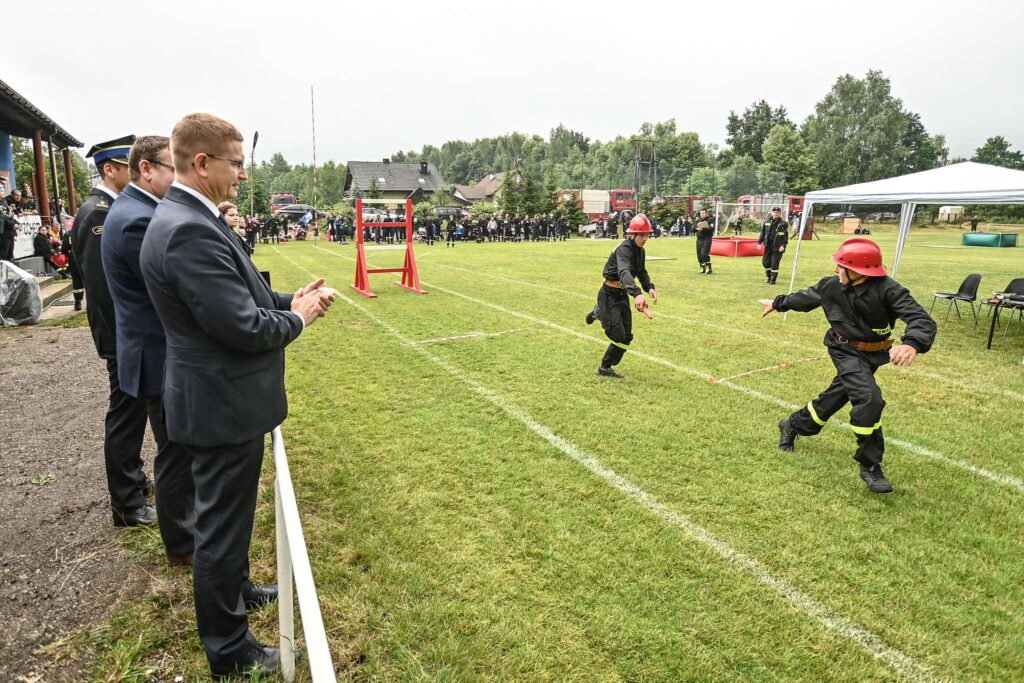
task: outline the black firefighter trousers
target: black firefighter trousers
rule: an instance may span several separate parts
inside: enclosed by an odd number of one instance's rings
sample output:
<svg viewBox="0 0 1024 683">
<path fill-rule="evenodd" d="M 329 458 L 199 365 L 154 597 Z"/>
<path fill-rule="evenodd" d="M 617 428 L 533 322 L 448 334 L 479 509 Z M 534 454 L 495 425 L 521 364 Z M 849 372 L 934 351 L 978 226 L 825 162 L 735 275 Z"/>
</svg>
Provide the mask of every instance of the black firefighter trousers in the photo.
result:
<svg viewBox="0 0 1024 683">
<path fill-rule="evenodd" d="M 597 305 L 599 318 L 605 333 L 611 342 L 606 351 L 602 360 L 602 366 L 611 367 L 619 363 L 633 340 L 631 306 L 630 298 L 625 289 L 602 285 L 598 295 Z"/>
<path fill-rule="evenodd" d="M 789 416 L 790 425 L 800 436 L 812 436 L 818 434 L 829 419 L 848 402 L 852 404 L 850 424 L 857 438 L 857 448 L 853 457 L 858 462 L 868 467 L 883 462 L 884 440 L 881 424 L 881 417 L 885 404 L 874 376 L 877 369 L 889 361 L 888 351 L 865 353 L 837 341 L 830 330 L 826 334 L 825 343 L 837 372 L 829 387 L 804 407 Z"/>
<path fill-rule="evenodd" d="M 779 270 L 781 260 L 784 252 L 780 252 L 777 247 L 771 248 L 765 243 L 765 250 L 762 259 L 762 264 L 768 278 L 777 277 Z"/>
<path fill-rule="evenodd" d="M 696 249 L 698 264 L 703 265 L 711 263 L 710 253 L 712 244 L 712 237 L 702 238 L 698 236 L 696 243 Z"/>
</svg>

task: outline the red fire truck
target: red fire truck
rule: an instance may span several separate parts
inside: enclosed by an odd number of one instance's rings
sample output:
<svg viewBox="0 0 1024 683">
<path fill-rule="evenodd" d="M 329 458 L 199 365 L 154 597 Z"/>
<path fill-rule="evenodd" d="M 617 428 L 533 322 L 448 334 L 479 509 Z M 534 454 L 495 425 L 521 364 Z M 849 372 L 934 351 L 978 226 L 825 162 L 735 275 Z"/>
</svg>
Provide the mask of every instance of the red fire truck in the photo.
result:
<svg viewBox="0 0 1024 683">
<path fill-rule="evenodd" d="M 561 201 L 574 201 L 580 204 L 583 212 L 593 222 L 605 221 L 610 215 L 626 210 L 637 212 L 636 192 L 632 189 L 593 190 L 589 189 L 568 189 L 561 194 Z"/>
<path fill-rule="evenodd" d="M 271 203 L 272 213 L 276 214 L 278 211 L 286 206 L 298 203 L 296 195 L 289 193 L 276 193 L 271 195 Z"/>
</svg>

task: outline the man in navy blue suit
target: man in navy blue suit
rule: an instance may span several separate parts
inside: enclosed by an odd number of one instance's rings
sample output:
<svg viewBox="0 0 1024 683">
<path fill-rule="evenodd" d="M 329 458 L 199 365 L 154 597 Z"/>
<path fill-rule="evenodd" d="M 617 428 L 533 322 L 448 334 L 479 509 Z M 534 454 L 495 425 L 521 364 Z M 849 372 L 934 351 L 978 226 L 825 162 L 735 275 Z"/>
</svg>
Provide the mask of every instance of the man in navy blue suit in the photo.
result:
<svg viewBox="0 0 1024 683">
<path fill-rule="evenodd" d="M 121 390 L 130 396 L 144 399 L 149 421 L 158 449 L 154 462 L 156 505 L 159 526 L 169 563 L 191 565 L 193 553 L 194 494 L 190 459 L 185 451 L 167 437 L 161 398 L 166 341 L 163 328 L 147 292 L 140 268 L 140 253 L 144 236 L 158 202 L 164 196 L 174 179 L 168 138 L 163 136 L 145 136 L 137 139 L 131 148 L 128 160 L 130 181 L 113 203 L 106 218 L 101 246 L 102 263 L 115 312 L 116 350 Z"/>
<path fill-rule="evenodd" d="M 155 211 L 143 241 L 140 262 L 146 286 L 165 332 L 167 347 L 162 397 L 168 436 L 191 455 L 195 494 L 195 509 L 193 574 L 197 624 L 214 680 L 254 669 L 271 675 L 280 668 L 280 651 L 260 645 L 249 629 L 246 609 L 277 599 L 277 586 L 256 586 L 249 579 L 248 559 L 265 436 L 288 416 L 284 380 L 284 348 L 326 312 L 335 296 L 320 279 L 290 295 L 273 291 L 221 217 L 217 204 L 236 198 L 239 184 L 246 179 L 241 134 L 235 126 L 210 114 L 190 114 L 179 121 L 172 132 L 171 147 L 176 178 Z"/>
</svg>

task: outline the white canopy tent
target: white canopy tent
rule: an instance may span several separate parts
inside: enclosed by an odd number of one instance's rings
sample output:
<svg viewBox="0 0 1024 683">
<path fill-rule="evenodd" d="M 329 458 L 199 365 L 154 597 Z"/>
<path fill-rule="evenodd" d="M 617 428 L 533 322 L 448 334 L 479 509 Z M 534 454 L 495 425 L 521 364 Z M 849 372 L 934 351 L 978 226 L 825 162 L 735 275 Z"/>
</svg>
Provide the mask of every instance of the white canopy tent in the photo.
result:
<svg viewBox="0 0 1024 683">
<path fill-rule="evenodd" d="M 896 274 L 911 225 L 912 218 L 918 204 L 1024 204 L 1024 171 L 1016 170 L 973 162 L 963 162 L 926 171 L 891 178 L 807 193 L 800 228 L 800 238 L 813 213 L 813 204 L 901 204 L 901 210 L 897 244 L 890 275 Z M 789 290 L 793 291 L 801 240 L 797 244 Z"/>
</svg>

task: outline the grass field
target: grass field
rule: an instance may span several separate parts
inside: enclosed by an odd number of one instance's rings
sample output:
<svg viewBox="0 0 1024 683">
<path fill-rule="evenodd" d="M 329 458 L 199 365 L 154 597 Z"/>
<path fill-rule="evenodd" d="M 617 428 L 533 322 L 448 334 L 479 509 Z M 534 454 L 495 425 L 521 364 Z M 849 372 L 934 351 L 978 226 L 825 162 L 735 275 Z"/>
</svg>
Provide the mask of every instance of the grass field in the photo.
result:
<svg viewBox="0 0 1024 683">
<path fill-rule="evenodd" d="M 1024 464 L 1020 456 L 1024 422 L 1024 334 L 1012 328 L 986 352 L 987 324 L 940 319 L 936 347 L 907 369 L 884 368 L 877 373 L 885 396 L 886 470 L 897 491 L 888 497 L 870 493 L 858 477 L 846 409 L 816 439 L 799 439 L 795 455 L 778 452 L 776 421 L 826 387 L 834 372 L 820 341 L 827 324 L 820 312 L 760 318 L 756 299 L 786 290 L 764 285 L 759 259 L 714 258 L 715 276 L 698 276 L 693 240 L 663 239 L 648 243 L 649 270 L 662 299 L 652 322 L 634 315 L 635 343 L 620 366 L 623 382 L 594 375 L 606 342 L 599 325 L 585 326 L 613 241 L 579 240 L 561 243 L 416 246 L 426 297 L 395 288 L 393 275 L 371 276 L 378 299 L 369 300 L 351 290 L 355 248 L 322 242 L 259 247 L 255 261 L 272 272 L 275 289 L 292 290 L 321 275 L 342 292 L 338 302 L 288 352 L 289 419 L 283 427 L 329 639 L 341 677 L 362 680 L 1012 680 L 1024 680 Z M 1021 249 L 957 248 L 960 233 L 914 231 L 898 275 L 927 309 L 934 290 L 954 291 L 968 272 L 982 272 L 982 294 L 1024 274 Z M 798 288 L 827 275 L 838 235 L 803 243 Z M 272 562 L 272 493 L 262 495 L 254 553 L 265 568 Z M 151 648 L 183 647 L 201 672 L 202 661 L 186 610 L 177 610 L 178 629 L 189 642 Z M 371 265 L 400 266 L 401 251 L 370 251 Z M 875 235 L 890 260 L 896 236 Z M 265 640 L 273 639 L 273 617 L 258 623 Z M 791 254 L 780 278 L 788 283 Z"/>
</svg>

